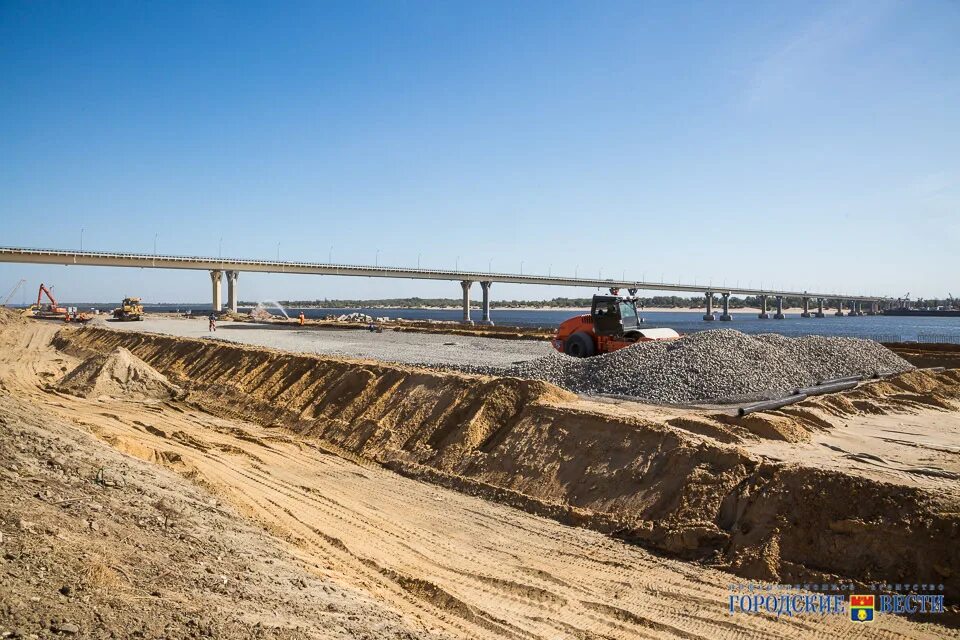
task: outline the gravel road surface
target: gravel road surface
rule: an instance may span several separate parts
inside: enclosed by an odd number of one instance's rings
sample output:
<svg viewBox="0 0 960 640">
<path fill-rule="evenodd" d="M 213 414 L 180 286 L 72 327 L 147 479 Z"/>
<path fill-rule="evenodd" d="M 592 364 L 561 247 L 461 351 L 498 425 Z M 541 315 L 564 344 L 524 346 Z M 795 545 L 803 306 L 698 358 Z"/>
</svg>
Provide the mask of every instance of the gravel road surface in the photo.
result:
<svg viewBox="0 0 960 640">
<path fill-rule="evenodd" d="M 337 330 L 308 327 L 304 328 L 276 325 L 229 322 L 218 323 L 216 334 L 208 332 L 207 319 L 165 318 L 148 318 L 140 322 L 95 321 L 110 329 L 157 333 L 192 338 L 212 338 L 279 349 L 294 352 L 325 354 L 412 364 L 502 366 L 542 357 L 553 351 L 547 342 L 524 340 L 513 340 L 421 333 L 408 333 L 388 331 L 379 334 L 361 330 Z"/>
</svg>

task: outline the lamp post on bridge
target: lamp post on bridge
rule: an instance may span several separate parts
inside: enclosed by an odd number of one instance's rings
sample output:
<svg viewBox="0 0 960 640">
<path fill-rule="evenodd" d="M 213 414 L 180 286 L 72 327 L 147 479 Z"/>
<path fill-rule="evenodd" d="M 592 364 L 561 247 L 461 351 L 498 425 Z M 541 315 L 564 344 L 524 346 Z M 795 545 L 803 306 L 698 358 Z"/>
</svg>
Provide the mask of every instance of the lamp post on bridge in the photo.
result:
<svg viewBox="0 0 960 640">
<path fill-rule="evenodd" d="M 153 254 L 157 256 L 157 243 L 159 234 L 155 232 L 154 241 L 154 247 Z"/>
<path fill-rule="evenodd" d="M 83 249 L 83 242 L 84 228 L 81 228 L 80 237 L 80 250 L 82 253 Z"/>
</svg>

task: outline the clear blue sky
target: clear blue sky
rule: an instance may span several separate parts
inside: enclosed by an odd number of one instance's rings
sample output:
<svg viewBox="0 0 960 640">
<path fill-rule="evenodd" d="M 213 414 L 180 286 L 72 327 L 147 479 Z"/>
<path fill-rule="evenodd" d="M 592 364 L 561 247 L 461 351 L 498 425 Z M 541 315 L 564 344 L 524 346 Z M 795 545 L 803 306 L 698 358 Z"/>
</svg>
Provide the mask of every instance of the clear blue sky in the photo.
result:
<svg viewBox="0 0 960 640">
<path fill-rule="evenodd" d="M 619 3 L 514 2 L 86 3 L 3 1 L 0 10 L 0 245 L 77 248 L 104 250 L 152 251 L 155 235 L 161 253 L 217 255 L 221 236 L 224 256 L 276 257 L 326 261 L 358 263 L 380 263 L 452 267 L 513 271 L 621 275 L 898 295 L 960 295 L 960 4 L 946 0 L 921 2 Z M 21 277 L 52 282 L 67 300 L 112 300 L 135 292 L 152 301 L 207 301 L 210 281 L 205 273 L 0 265 L 0 289 L 7 291 Z M 242 274 L 241 298 L 458 296 L 457 284 Z M 493 298 L 570 296 L 579 290 L 499 285 Z"/>
</svg>

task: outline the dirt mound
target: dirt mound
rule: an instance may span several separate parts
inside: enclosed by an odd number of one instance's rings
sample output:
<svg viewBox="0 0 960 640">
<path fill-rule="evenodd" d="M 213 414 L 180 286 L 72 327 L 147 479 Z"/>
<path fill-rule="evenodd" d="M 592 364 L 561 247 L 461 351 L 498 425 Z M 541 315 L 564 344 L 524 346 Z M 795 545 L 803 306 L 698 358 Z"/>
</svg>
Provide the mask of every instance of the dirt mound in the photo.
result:
<svg viewBox="0 0 960 640">
<path fill-rule="evenodd" d="M 0 307 L 0 326 L 20 324 L 27 322 L 26 317 L 19 311 L 3 307 Z"/>
<path fill-rule="evenodd" d="M 166 400 L 181 397 L 184 393 L 181 388 L 169 382 L 165 376 L 123 347 L 118 347 L 108 354 L 92 356 L 62 378 L 56 387 L 58 391 L 81 397 L 96 397 L 103 396 L 124 397 L 134 399 L 149 399 Z"/>
</svg>

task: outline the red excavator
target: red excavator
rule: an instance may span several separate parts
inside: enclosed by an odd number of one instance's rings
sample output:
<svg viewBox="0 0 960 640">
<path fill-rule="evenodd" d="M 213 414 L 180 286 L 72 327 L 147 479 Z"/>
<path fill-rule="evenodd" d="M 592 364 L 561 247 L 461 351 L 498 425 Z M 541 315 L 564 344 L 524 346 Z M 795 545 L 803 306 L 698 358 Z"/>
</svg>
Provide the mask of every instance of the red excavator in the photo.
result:
<svg viewBox="0 0 960 640">
<path fill-rule="evenodd" d="M 71 309 L 59 306 L 51 291 L 41 282 L 38 292 L 37 302 L 25 310 L 25 313 L 31 317 L 39 319 L 53 319 L 62 320 L 66 322 L 87 322 L 92 318 L 86 314 L 77 313 L 76 309 Z M 43 304 L 42 299 L 45 294 L 49 302 L 48 304 Z"/>
<path fill-rule="evenodd" d="M 612 288 L 609 295 L 593 295 L 591 313 L 568 319 L 560 325 L 552 342 L 553 347 L 560 352 L 576 357 L 588 357 L 617 350 L 642 341 L 675 340 L 681 336 L 674 330 L 667 328 L 641 328 L 642 321 L 638 314 L 635 295 L 636 290 L 630 290 L 631 297 L 621 298 L 618 289 Z"/>
</svg>

